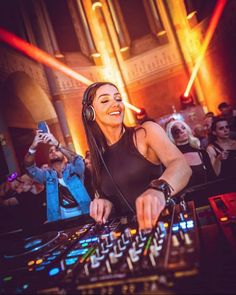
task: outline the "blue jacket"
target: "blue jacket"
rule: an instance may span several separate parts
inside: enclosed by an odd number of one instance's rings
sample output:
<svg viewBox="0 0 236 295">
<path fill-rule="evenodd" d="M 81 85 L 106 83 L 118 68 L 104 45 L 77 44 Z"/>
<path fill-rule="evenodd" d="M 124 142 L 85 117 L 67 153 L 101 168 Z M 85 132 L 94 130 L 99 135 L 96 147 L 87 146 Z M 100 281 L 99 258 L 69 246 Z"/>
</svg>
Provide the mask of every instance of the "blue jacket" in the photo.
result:
<svg viewBox="0 0 236 295">
<path fill-rule="evenodd" d="M 89 206 L 91 200 L 83 184 L 84 180 L 84 172 L 85 168 L 83 158 L 77 155 L 73 162 L 74 163 L 67 163 L 62 173 L 63 180 L 76 201 L 79 205 L 81 212 L 78 212 L 78 215 L 83 214 L 89 213 Z M 55 221 L 61 219 L 58 188 L 58 178 L 57 173 L 53 168 L 42 169 L 38 168 L 35 164 L 27 168 L 28 172 L 34 180 L 38 181 L 39 183 L 46 184 L 47 210 L 47 221 Z"/>
</svg>

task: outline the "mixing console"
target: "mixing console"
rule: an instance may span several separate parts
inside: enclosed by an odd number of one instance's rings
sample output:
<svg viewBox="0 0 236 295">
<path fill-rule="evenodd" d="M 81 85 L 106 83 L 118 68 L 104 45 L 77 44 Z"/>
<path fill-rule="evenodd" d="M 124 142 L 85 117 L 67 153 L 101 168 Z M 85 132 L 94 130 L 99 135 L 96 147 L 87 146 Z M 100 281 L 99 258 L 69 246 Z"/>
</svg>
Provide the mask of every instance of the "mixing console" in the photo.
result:
<svg viewBox="0 0 236 295">
<path fill-rule="evenodd" d="M 234 191 L 233 193 L 229 193 L 215 196 L 210 198 L 209 199 L 210 204 L 214 212 L 221 229 L 231 249 L 233 254 L 235 255 L 236 243 L 236 194 Z"/>
<path fill-rule="evenodd" d="M 57 231 L 53 231 L 29 237 L 9 239 L 1 243 L 1 254 L 0 261 L 1 265 L 0 286 L 0 292 L 4 294 L 17 293 L 69 294 L 73 293 L 90 294 L 120 294 L 143 293 L 149 291 L 156 292 L 161 289 L 172 290 L 179 279 L 193 277 L 198 274 L 199 251 L 198 236 L 194 206 L 193 202 L 183 203 L 165 211 L 163 215 L 152 230 L 139 231 L 135 215 L 131 216 L 113 219 L 102 225 L 91 223 L 77 226 L 73 228 Z"/>
</svg>

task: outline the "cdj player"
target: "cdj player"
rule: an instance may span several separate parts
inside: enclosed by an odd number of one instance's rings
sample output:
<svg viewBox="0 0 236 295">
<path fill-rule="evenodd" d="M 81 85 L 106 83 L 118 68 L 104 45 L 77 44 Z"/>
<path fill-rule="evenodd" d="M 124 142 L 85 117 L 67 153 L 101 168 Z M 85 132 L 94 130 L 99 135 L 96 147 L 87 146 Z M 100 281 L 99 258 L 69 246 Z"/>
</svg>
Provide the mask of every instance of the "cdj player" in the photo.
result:
<svg viewBox="0 0 236 295">
<path fill-rule="evenodd" d="M 136 293 L 141 294 L 151 293 L 155 294 L 172 293 L 179 280 L 190 279 L 198 275 L 199 267 L 199 245 L 194 203 L 190 202 L 182 203 L 164 211 L 160 219 L 152 230 L 140 231 L 135 216 L 129 216 L 111 219 L 104 225 L 92 223 L 79 224 L 71 228 L 50 231 L 31 236 L 23 235 L 15 235 L 2 238 L 0 262 L 1 266 L 0 283 L 0 293 L 5 294 L 30 294 L 34 293 L 45 294 L 132 294 Z"/>
</svg>

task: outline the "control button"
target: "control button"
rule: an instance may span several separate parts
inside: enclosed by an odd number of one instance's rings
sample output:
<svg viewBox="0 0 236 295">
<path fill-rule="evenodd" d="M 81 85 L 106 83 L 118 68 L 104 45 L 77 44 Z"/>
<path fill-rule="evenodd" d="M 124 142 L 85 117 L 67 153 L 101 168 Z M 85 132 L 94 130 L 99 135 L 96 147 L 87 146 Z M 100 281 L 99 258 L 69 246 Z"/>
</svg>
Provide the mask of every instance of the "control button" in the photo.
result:
<svg viewBox="0 0 236 295">
<path fill-rule="evenodd" d="M 100 264 L 99 260 L 98 260 L 96 255 L 91 255 L 90 258 L 91 264 L 91 268 L 93 268 L 94 269 L 99 267 L 100 265 Z"/>
</svg>

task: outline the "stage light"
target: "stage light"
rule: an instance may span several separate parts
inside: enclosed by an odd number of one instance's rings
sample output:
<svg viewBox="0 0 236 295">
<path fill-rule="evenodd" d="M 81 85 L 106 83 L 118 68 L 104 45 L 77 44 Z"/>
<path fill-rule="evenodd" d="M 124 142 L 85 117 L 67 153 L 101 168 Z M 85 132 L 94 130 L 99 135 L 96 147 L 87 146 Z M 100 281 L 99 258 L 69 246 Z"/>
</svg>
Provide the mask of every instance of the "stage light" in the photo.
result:
<svg viewBox="0 0 236 295">
<path fill-rule="evenodd" d="M 190 91 L 192 87 L 194 81 L 196 77 L 201 64 L 204 57 L 209 44 L 215 31 L 217 25 L 219 21 L 221 15 L 226 4 L 227 0 L 218 0 L 212 15 L 203 43 L 198 56 L 189 81 L 185 91 L 184 93 L 184 97 L 188 97 Z"/>
</svg>

